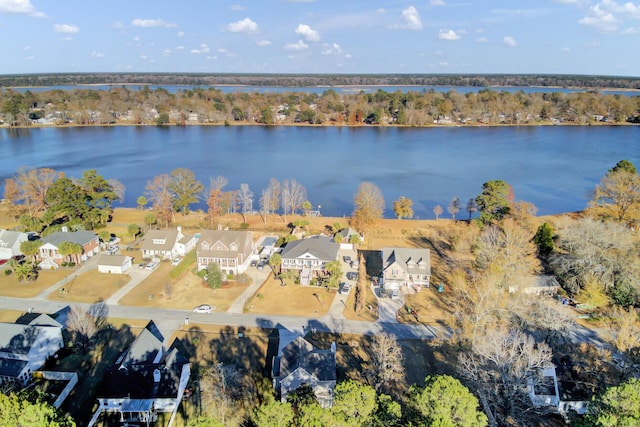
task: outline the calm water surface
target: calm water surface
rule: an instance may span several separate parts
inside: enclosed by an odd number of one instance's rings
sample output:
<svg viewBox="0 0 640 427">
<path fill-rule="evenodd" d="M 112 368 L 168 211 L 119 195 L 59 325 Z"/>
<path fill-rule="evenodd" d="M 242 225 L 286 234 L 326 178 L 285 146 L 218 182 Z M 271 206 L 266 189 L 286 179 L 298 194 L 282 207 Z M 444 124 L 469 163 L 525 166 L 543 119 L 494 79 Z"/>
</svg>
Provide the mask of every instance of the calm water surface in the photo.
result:
<svg viewBox="0 0 640 427">
<path fill-rule="evenodd" d="M 482 183 L 494 179 L 502 179 L 512 184 L 517 199 L 535 203 L 541 215 L 584 209 L 588 199 L 588 193 L 618 160 L 627 159 L 640 166 L 640 127 L 628 126 L 571 127 L 567 126 L 400 129 L 393 128 L 281 127 L 270 128 L 257 126 L 123 127 L 53 128 L 18 130 L 0 130 L 0 180 L 11 177 L 19 167 L 49 167 L 79 178 L 85 169 L 94 169 L 107 178 L 117 178 L 127 186 L 123 206 L 133 206 L 151 177 L 182 167 L 194 170 L 198 179 L 207 185 L 210 177 L 221 175 L 230 180 L 226 190 L 239 188 L 240 183 L 248 183 L 255 195 L 254 208 L 270 178 L 295 179 L 306 187 L 312 205 L 322 205 L 321 214 L 340 216 L 350 214 L 353 209 L 353 195 L 361 181 L 372 181 L 382 190 L 387 206 L 385 216 L 392 217 L 391 203 L 401 196 L 413 199 L 416 218 L 433 218 L 432 208 L 439 203 L 445 210 L 452 197 L 459 197 L 464 203 L 479 193 Z"/>
</svg>

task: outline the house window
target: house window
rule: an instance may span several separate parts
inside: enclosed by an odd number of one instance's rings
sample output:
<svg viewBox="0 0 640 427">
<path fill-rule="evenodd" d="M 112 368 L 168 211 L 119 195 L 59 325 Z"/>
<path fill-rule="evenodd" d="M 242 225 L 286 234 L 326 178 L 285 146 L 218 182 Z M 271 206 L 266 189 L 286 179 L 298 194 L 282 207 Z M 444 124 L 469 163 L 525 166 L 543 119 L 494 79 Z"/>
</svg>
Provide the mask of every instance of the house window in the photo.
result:
<svg viewBox="0 0 640 427">
<path fill-rule="evenodd" d="M 399 275 L 398 274 L 398 270 L 397 269 L 393 269 L 392 271 L 392 275 L 395 276 Z"/>
<path fill-rule="evenodd" d="M 209 246 L 208 243 L 204 242 L 203 244 L 202 242 L 202 249 L 205 250 L 209 250 Z"/>
<path fill-rule="evenodd" d="M 233 251 L 237 251 L 238 249 L 237 245 L 234 243 L 230 245 L 230 250 Z"/>
<path fill-rule="evenodd" d="M 223 248 L 222 244 L 218 244 L 216 248 L 216 250 L 220 251 L 224 249 Z"/>
</svg>

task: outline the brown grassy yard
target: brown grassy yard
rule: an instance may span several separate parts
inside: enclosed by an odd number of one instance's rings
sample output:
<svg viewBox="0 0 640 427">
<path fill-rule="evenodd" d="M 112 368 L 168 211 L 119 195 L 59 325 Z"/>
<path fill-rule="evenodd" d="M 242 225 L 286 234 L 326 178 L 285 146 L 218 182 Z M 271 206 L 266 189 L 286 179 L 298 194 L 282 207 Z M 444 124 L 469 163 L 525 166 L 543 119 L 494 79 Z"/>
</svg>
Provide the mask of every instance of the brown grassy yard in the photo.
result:
<svg viewBox="0 0 640 427">
<path fill-rule="evenodd" d="M 0 322 L 8 322 L 12 323 L 13 322 L 17 319 L 23 314 L 25 314 L 21 311 L 11 310 L 0 310 Z"/>
<path fill-rule="evenodd" d="M 319 317 L 327 313 L 338 290 L 332 289 L 328 291 L 324 288 L 307 286 L 302 286 L 293 284 L 282 286 L 280 280 L 274 279 L 271 274 L 267 280 L 256 293 L 255 295 L 250 298 L 245 306 L 245 313 L 260 314 L 272 314 L 292 316 Z"/>
<path fill-rule="evenodd" d="M 192 272 L 192 267 L 186 269 L 183 274 L 175 279 L 170 279 L 170 272 L 174 267 L 168 262 L 161 262 L 160 266 L 148 277 L 120 300 L 120 304 L 137 306 L 171 308 L 190 309 L 200 304 L 206 303 L 216 306 L 216 311 L 221 312 L 226 311 L 239 295 L 246 289 L 247 285 L 239 285 L 234 281 L 225 283 L 221 288 L 213 290 L 203 285 L 202 279 Z"/>
<path fill-rule="evenodd" d="M 345 299 L 345 308 L 343 311 L 345 318 L 349 320 L 370 321 L 377 321 L 378 317 L 377 308 L 377 299 L 370 286 L 366 286 L 366 292 L 365 307 L 361 313 L 355 313 L 355 302 L 356 286 L 354 286 L 349 294 Z"/>
<path fill-rule="evenodd" d="M 28 298 L 35 296 L 49 287 L 65 279 L 65 277 L 72 276 L 77 269 L 75 268 L 59 268 L 58 270 L 50 271 L 40 270 L 37 281 L 25 282 L 18 282 L 14 273 L 8 276 L 4 276 L 4 272 L 0 273 L 0 295 L 9 297 Z"/>
<path fill-rule="evenodd" d="M 129 281 L 130 277 L 127 275 L 109 274 L 101 273 L 94 269 L 79 276 L 68 279 L 67 283 L 62 285 L 59 290 L 65 289 L 64 293 L 58 291 L 51 294 L 48 299 L 60 301 L 75 302 L 84 302 L 93 303 L 99 301 L 104 301 Z"/>
</svg>

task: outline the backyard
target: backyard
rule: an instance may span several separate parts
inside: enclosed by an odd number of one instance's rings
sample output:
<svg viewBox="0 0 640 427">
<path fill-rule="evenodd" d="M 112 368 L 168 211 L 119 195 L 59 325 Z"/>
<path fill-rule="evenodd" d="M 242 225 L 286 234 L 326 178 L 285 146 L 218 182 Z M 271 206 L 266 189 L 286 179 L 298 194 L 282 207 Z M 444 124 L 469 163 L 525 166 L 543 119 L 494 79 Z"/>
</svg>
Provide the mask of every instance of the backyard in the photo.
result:
<svg viewBox="0 0 640 427">
<path fill-rule="evenodd" d="M 39 270 L 37 280 L 33 281 L 18 281 L 15 274 L 5 275 L 4 272 L 0 273 L 0 295 L 4 296 L 22 298 L 29 298 L 37 295 L 46 289 L 63 280 L 74 273 L 78 269 L 65 267 L 53 271 L 47 270 Z"/>
</svg>

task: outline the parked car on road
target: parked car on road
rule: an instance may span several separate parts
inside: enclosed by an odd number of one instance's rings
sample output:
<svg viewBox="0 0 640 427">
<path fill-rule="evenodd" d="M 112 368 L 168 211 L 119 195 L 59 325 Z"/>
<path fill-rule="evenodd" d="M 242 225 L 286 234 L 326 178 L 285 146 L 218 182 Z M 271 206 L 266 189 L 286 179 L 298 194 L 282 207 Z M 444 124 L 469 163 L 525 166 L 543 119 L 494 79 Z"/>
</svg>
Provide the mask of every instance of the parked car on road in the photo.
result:
<svg viewBox="0 0 640 427">
<path fill-rule="evenodd" d="M 344 257 L 343 255 L 343 261 L 348 264 L 351 264 L 352 260 L 350 256 L 345 255 Z"/>
<path fill-rule="evenodd" d="M 207 304 L 201 304 L 203 305 L 196 306 L 193 310 L 194 313 L 198 313 L 205 314 L 210 313 L 216 308 L 212 306 Z"/>
<path fill-rule="evenodd" d="M 346 276 L 348 280 L 357 280 L 358 276 L 358 272 L 352 271 L 346 273 Z"/>
<path fill-rule="evenodd" d="M 350 283 L 342 282 L 340 286 L 340 291 L 339 289 L 340 294 L 349 294 L 350 290 L 351 290 L 352 286 Z"/>
</svg>

